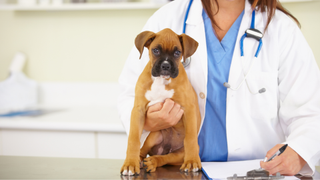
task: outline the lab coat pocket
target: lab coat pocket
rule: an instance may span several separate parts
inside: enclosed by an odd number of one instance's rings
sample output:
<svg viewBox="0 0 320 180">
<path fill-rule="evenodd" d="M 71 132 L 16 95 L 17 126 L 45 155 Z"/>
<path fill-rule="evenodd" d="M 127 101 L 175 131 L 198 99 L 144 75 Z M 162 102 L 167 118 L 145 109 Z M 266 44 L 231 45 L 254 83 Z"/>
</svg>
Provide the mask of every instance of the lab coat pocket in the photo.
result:
<svg viewBox="0 0 320 180">
<path fill-rule="evenodd" d="M 247 78 L 247 82 L 246 82 L 249 89 L 248 90 L 246 94 L 246 99 L 248 99 L 248 105 L 251 117 L 256 120 L 275 120 L 277 116 L 278 105 L 277 101 L 278 97 L 278 72 L 252 72 Z M 263 88 L 265 88 L 265 92 L 256 94 L 251 94 L 257 92 Z M 251 91 L 253 93 L 250 93 L 250 89 Z"/>
</svg>

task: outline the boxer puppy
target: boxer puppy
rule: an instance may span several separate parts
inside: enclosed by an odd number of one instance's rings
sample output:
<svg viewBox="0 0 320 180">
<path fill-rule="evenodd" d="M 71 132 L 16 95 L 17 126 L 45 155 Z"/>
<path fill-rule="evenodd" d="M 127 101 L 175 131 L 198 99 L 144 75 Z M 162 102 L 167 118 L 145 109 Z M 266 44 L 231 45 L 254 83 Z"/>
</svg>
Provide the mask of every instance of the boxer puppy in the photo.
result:
<svg viewBox="0 0 320 180">
<path fill-rule="evenodd" d="M 199 156 L 198 134 L 201 118 L 198 104 L 197 95 L 188 79 L 187 75 L 181 61 L 182 58 L 187 59 L 197 50 L 198 43 L 186 34 L 178 35 L 168 28 L 156 33 L 145 31 L 139 34 L 135 40 L 135 44 L 140 53 L 140 59 L 145 46 L 149 51 L 149 57 L 150 59 L 142 73 L 139 77 L 135 89 L 135 97 L 134 106 L 131 113 L 130 130 L 128 139 L 127 154 L 126 158 L 121 170 L 121 175 L 134 175 L 140 173 L 140 161 L 142 163 L 147 172 L 154 172 L 156 168 L 167 164 L 174 165 L 182 165 L 180 170 L 185 171 L 197 171 L 201 169 L 201 162 Z M 168 97 L 179 104 L 184 111 L 182 118 L 176 125 L 167 129 L 151 132 L 140 150 L 140 138 L 144 128 L 146 113 L 149 106 L 159 102 L 164 102 Z M 146 158 L 147 154 L 151 155 Z"/>
</svg>

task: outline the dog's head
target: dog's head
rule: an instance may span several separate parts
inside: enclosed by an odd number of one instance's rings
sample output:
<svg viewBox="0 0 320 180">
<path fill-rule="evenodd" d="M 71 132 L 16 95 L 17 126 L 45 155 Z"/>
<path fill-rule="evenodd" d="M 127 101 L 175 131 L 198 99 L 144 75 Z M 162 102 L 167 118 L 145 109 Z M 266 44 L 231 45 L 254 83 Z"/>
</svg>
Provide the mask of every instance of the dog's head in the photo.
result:
<svg viewBox="0 0 320 180">
<path fill-rule="evenodd" d="M 140 53 L 140 59 L 141 57 L 145 46 L 149 49 L 149 55 L 150 59 L 152 68 L 152 76 L 156 77 L 161 76 L 174 78 L 178 76 L 179 72 L 179 65 L 183 57 L 185 59 L 189 57 L 197 50 L 198 44 L 194 39 L 189 36 L 184 34 L 178 35 L 171 30 L 167 28 L 157 33 L 154 33 L 150 31 L 145 31 L 141 33 L 136 37 L 135 42 L 136 47 Z"/>
</svg>

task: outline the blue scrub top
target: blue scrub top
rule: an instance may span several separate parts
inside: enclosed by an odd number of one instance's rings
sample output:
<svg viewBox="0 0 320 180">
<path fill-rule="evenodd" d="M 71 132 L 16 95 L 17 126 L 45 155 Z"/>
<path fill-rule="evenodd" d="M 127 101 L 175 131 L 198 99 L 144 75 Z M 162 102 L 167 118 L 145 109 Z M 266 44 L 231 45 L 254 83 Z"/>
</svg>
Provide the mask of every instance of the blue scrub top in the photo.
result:
<svg viewBox="0 0 320 180">
<path fill-rule="evenodd" d="M 227 161 L 228 157 L 228 152 L 226 132 L 226 104 L 227 88 L 223 87 L 223 83 L 228 81 L 229 72 L 237 37 L 244 12 L 242 12 L 224 37 L 221 42 L 217 38 L 214 32 L 210 19 L 204 10 L 202 14 L 204 22 L 207 46 L 208 64 L 207 96 L 205 117 L 198 139 L 200 149 L 199 154 L 202 161 Z"/>
</svg>

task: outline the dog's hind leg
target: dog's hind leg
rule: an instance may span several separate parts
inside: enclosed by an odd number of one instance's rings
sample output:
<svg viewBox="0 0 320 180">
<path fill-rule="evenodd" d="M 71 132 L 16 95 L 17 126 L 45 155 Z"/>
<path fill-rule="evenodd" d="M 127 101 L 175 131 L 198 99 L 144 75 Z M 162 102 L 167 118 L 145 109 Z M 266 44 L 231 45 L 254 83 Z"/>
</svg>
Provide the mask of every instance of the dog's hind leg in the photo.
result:
<svg viewBox="0 0 320 180">
<path fill-rule="evenodd" d="M 161 143 L 162 143 L 163 139 L 163 137 L 161 131 L 153 131 L 155 132 L 151 132 L 144 143 L 143 147 L 140 150 L 140 158 L 141 162 L 142 162 L 144 158 L 145 159 L 147 155 L 151 150 L 151 148 Z M 140 168 L 142 168 L 142 163 L 140 164 Z"/>
<path fill-rule="evenodd" d="M 144 160 L 143 162 L 146 167 L 146 172 L 154 172 L 158 166 L 159 167 L 165 165 L 182 165 L 184 161 L 184 148 L 180 148 L 180 149 L 165 155 L 157 155 L 151 156 L 145 159 Z"/>
</svg>

